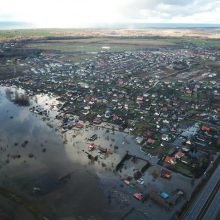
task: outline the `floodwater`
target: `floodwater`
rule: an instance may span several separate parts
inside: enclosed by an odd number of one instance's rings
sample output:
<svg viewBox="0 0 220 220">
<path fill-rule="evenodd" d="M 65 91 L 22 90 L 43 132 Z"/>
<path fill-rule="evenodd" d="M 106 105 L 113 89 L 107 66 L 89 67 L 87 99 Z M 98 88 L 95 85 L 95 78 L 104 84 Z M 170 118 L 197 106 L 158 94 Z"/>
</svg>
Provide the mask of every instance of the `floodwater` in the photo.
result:
<svg viewBox="0 0 220 220">
<path fill-rule="evenodd" d="M 57 110 L 56 105 L 58 104 L 56 98 L 49 95 L 37 95 L 28 100 L 24 97 L 24 101 L 19 102 L 15 101 L 15 97 L 24 92 L 15 88 L 6 89 L 0 86 L 0 185 L 0 220 L 3 215 L 11 215 L 8 219 L 19 220 L 45 219 L 43 216 L 50 220 L 70 220 L 75 219 L 114 220 L 123 219 L 124 215 L 128 219 L 150 219 L 146 216 L 156 217 L 153 219 L 161 219 L 171 215 L 181 204 L 173 209 L 171 214 L 164 209 L 158 209 L 158 205 L 149 200 L 144 203 L 139 202 L 133 198 L 133 193 L 137 191 L 148 193 L 151 189 L 159 191 L 163 190 L 169 193 L 173 193 L 173 189 L 179 188 L 191 195 L 192 188 L 190 179 L 173 173 L 172 183 L 167 184 L 167 180 L 159 178 L 155 179 L 151 176 L 153 171 L 159 173 L 162 167 L 156 165 L 156 158 L 149 157 L 142 152 L 132 136 L 116 131 L 113 133 L 101 127 L 89 126 L 81 130 L 72 129 L 62 133 L 61 122 L 56 119 L 56 115 L 63 114 Z M 143 176 L 146 185 L 136 185 L 135 190 L 125 186 L 122 182 L 123 173 L 119 173 L 115 174 L 113 169 L 118 163 L 128 150 L 130 154 L 146 158 L 154 164 Z M 100 158 L 95 162 L 91 162 L 86 153 L 88 149 L 88 140 L 93 134 L 97 134 L 98 138 L 94 143 L 99 146 L 111 148 L 114 153 L 105 158 Z M 98 150 L 89 153 L 97 154 Z M 39 115 L 39 111 L 47 112 Z"/>
<path fill-rule="evenodd" d="M 69 159 L 62 141 L 53 128 L 48 127 L 45 122 L 40 119 L 30 112 L 28 106 L 19 106 L 13 102 L 13 91 L 8 91 L 4 88 L 0 88 L 0 179 L 0 216 L 1 218 L 1 208 L 5 214 L 6 212 L 9 219 L 39 219 L 35 216 L 44 216 L 50 219 L 118 219 L 112 211 L 112 208 L 108 202 L 108 198 L 104 194 L 100 186 L 100 181 L 94 170 L 87 165 L 80 164 Z M 78 155 L 71 155 L 74 157 L 78 157 Z"/>
</svg>

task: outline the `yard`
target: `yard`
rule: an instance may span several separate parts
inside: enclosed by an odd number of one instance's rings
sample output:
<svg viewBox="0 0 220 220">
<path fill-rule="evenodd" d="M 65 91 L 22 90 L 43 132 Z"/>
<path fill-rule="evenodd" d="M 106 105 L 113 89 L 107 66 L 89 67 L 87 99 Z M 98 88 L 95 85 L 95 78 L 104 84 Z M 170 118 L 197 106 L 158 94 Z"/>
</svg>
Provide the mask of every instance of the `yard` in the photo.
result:
<svg viewBox="0 0 220 220">
<path fill-rule="evenodd" d="M 173 170 L 182 174 L 186 176 L 191 177 L 193 176 L 192 167 L 189 166 L 184 164 L 185 163 L 179 162 L 177 162 L 173 167 L 172 165 L 172 170 Z"/>
</svg>

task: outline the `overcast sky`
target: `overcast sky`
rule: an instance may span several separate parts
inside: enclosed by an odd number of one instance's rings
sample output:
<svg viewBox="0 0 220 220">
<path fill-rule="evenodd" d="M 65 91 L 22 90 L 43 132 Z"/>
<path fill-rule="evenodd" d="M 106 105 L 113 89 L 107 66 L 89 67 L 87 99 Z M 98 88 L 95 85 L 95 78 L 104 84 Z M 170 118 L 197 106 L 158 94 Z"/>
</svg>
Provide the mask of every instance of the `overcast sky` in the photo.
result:
<svg viewBox="0 0 220 220">
<path fill-rule="evenodd" d="M 220 23 L 220 0 L 1 0 L 0 5 L 0 21 L 19 21 L 32 23 L 39 27 L 88 27 L 103 24 L 136 23 L 204 23 L 215 24 Z"/>
</svg>

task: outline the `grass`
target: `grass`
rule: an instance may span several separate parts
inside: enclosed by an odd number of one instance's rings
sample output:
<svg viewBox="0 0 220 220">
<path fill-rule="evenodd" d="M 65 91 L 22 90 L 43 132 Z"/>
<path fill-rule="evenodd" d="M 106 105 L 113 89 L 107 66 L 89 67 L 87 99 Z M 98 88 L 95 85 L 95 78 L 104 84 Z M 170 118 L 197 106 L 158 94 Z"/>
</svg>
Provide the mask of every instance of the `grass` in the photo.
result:
<svg viewBox="0 0 220 220">
<path fill-rule="evenodd" d="M 69 42 L 69 44 L 65 43 L 44 43 L 32 44 L 28 45 L 29 48 L 33 48 L 47 50 L 55 50 L 63 52 L 99 52 L 103 51 L 108 52 L 117 52 L 130 50 L 134 50 L 138 49 L 137 47 L 133 47 L 128 45 L 121 45 L 117 46 L 115 45 L 111 46 L 109 50 L 105 50 L 101 47 L 106 46 L 105 44 L 95 43 L 88 43 L 84 44 L 80 43 L 73 43 Z"/>
<path fill-rule="evenodd" d="M 192 37 L 188 38 L 184 37 L 183 38 L 179 38 L 173 39 L 173 42 L 177 44 L 195 44 L 193 45 L 201 47 L 214 46 L 212 47 L 216 46 L 220 46 L 220 42 L 219 39 L 208 39 Z"/>
<path fill-rule="evenodd" d="M 177 161 L 178 162 L 174 165 L 170 166 L 170 170 L 175 171 L 173 172 L 177 172 L 183 175 L 188 177 L 192 177 L 193 175 L 193 174 L 190 167 L 182 163 Z M 159 161 L 158 162 L 159 165 L 163 166 L 164 162 L 161 160 Z"/>
<path fill-rule="evenodd" d="M 146 153 L 151 153 L 152 154 L 155 150 L 155 148 L 147 147 L 143 147 L 143 145 L 141 149 Z"/>
<path fill-rule="evenodd" d="M 183 101 L 189 101 L 196 100 L 197 99 L 195 95 L 191 96 L 190 94 L 185 94 L 180 97 Z"/>
<path fill-rule="evenodd" d="M 115 37 L 110 37 L 115 30 L 87 29 L 45 29 L 27 29 L 5 30 L 0 30 L 0 41 L 8 40 L 12 40 L 31 39 L 29 38 L 37 39 L 42 38 L 44 39 L 50 37 L 76 37 L 81 38 L 79 37 L 87 38 L 89 37 L 103 39 L 105 44 L 111 44 L 112 43 L 116 45 L 121 46 L 121 44 L 126 44 L 133 45 L 141 47 L 146 46 L 155 46 L 184 45 L 193 44 L 196 46 L 220 46 L 220 42 L 219 39 L 212 39 L 202 38 L 203 34 L 201 32 L 201 38 L 195 37 L 175 37 L 173 36 L 169 37 L 157 36 L 150 36 L 147 32 L 140 35 L 139 31 L 131 33 L 128 32 L 122 33 L 116 30 Z"/>
<path fill-rule="evenodd" d="M 151 46 L 164 46 L 173 45 L 173 43 L 165 40 L 157 39 L 136 39 L 130 38 L 126 39 L 122 38 L 105 38 L 107 37 L 101 38 L 94 37 L 90 38 L 82 39 L 60 40 L 47 40 L 43 42 L 36 43 L 32 43 L 28 44 L 28 47 L 33 48 L 49 50 L 56 50 L 66 52 L 99 52 L 103 51 L 110 52 L 115 52 L 126 51 L 142 49 Z M 111 48 L 107 50 L 102 49 L 104 46 L 108 46 Z"/>
<path fill-rule="evenodd" d="M 31 29 L 27 30 L 1 30 L 0 33 L 0 40 L 11 40 L 18 39 L 32 38 L 43 37 L 56 36 L 56 33 L 48 30 L 42 30 L 38 29 L 34 30 Z"/>
<path fill-rule="evenodd" d="M 63 52 L 98 52 L 103 51 L 102 46 L 108 46 L 111 48 L 105 51 L 116 52 L 134 50 L 138 50 L 149 47 L 158 47 L 178 45 L 184 45 L 193 44 L 197 46 L 220 46 L 220 41 L 212 39 L 193 38 L 179 37 L 156 37 L 144 36 L 140 38 L 140 36 L 124 36 L 116 35 L 116 37 L 112 37 L 107 34 L 101 30 L 77 29 L 22 29 L 18 30 L 0 30 L 0 41 L 18 40 L 29 39 L 41 39 L 45 42 L 32 43 L 28 44 L 28 47 L 33 48 L 43 49 L 50 50 L 55 50 Z M 47 40 L 53 37 L 64 37 L 69 39 L 54 39 Z"/>
<path fill-rule="evenodd" d="M 0 40 L 13 40 L 18 39 L 16 40 L 23 39 L 27 39 L 34 38 L 32 39 L 40 38 L 51 37 L 70 36 L 79 36 L 79 34 L 83 31 L 76 29 L 17 29 L 15 30 L 0 30 Z M 89 36 L 89 32 L 88 30 L 84 30 L 85 35 Z"/>
<path fill-rule="evenodd" d="M 177 162 L 173 167 L 174 170 L 186 176 L 191 177 L 193 176 L 193 173 L 191 171 L 190 167 L 189 167 L 186 165 L 180 162 Z"/>
<path fill-rule="evenodd" d="M 189 42 L 197 46 L 220 46 L 220 41 L 218 40 L 204 39 L 193 39 L 189 40 Z"/>
<path fill-rule="evenodd" d="M 168 147 L 163 147 L 156 145 L 158 146 L 152 146 L 148 147 L 142 146 L 142 150 L 147 153 L 149 153 L 155 156 L 166 155 L 167 155 L 170 150 L 170 148 Z M 163 165 L 162 163 L 161 165 Z"/>
</svg>

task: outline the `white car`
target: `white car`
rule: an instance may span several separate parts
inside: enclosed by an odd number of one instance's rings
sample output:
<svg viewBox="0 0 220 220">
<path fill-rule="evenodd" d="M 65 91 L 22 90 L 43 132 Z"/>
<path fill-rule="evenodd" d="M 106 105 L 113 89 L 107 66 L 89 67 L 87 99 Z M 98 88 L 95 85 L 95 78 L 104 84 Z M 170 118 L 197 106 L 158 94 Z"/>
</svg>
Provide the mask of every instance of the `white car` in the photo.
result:
<svg viewBox="0 0 220 220">
<path fill-rule="evenodd" d="M 137 184 L 138 183 L 142 185 L 144 184 L 144 182 L 143 178 L 141 178 L 137 180 Z"/>
</svg>

